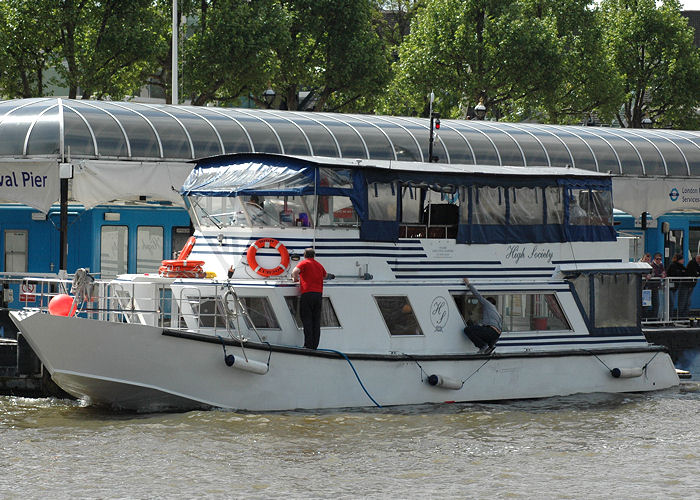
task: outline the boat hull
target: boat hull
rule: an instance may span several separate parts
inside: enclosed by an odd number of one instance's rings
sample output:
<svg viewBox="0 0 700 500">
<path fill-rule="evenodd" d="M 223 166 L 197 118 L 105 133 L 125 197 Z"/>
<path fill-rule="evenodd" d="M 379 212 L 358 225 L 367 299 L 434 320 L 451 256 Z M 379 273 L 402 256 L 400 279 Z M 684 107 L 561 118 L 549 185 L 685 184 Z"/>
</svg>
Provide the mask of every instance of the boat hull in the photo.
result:
<svg viewBox="0 0 700 500">
<path fill-rule="evenodd" d="M 182 410 L 211 407 L 257 411 L 407 405 L 429 403 L 483 401 L 536 398 L 591 392 L 639 392 L 663 389 L 676 386 L 679 382 L 669 354 L 657 348 L 618 348 L 595 351 L 581 350 L 495 354 L 489 356 L 462 354 L 432 356 L 403 354 L 389 355 L 342 354 L 336 351 L 249 344 L 243 350 L 236 340 L 166 330 L 151 326 L 103 322 L 89 319 L 51 316 L 35 311 L 14 311 L 11 316 L 57 384 L 68 393 L 93 403 L 120 409 L 140 411 Z M 641 376 L 617 379 L 610 374 L 613 368 L 628 369 L 644 368 Z M 458 389 L 433 386 L 427 382 L 431 374 L 457 383 Z M 251 360 L 257 366 L 269 365 L 266 374 L 249 371 L 245 359 Z M 236 361 L 231 367 L 225 361 L 225 355 L 233 355 Z"/>
</svg>

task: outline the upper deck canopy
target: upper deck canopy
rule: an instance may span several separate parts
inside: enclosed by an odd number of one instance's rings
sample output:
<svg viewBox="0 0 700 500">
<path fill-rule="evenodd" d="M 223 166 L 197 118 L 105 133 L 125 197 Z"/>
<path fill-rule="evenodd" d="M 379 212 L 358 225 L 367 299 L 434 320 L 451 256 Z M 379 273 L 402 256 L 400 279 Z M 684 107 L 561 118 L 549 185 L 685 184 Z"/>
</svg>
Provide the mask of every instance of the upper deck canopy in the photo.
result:
<svg viewBox="0 0 700 500">
<path fill-rule="evenodd" d="M 426 161 L 428 154 L 429 120 L 419 118 L 162 105 L 127 102 L 69 100 L 57 98 L 35 98 L 0 102 L 0 157 L 24 158 L 55 157 L 63 153 L 74 159 L 162 161 L 179 162 L 222 154 L 253 152 L 379 160 Z M 645 176 L 695 177 L 700 173 L 700 133 L 692 131 L 620 129 L 444 119 L 433 149 L 441 163 L 527 167 L 570 167 L 634 177 Z"/>
</svg>

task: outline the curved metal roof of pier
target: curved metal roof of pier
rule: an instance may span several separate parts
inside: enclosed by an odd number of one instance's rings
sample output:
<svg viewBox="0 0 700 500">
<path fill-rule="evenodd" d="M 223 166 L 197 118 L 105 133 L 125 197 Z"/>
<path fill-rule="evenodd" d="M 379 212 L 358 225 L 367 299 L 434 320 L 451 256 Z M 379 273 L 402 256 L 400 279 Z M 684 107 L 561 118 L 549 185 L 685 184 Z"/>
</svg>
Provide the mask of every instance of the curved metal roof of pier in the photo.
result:
<svg viewBox="0 0 700 500">
<path fill-rule="evenodd" d="M 56 98 L 36 98 L 0 102 L 0 157 L 28 158 L 57 156 L 64 150 L 73 159 L 136 160 L 143 161 L 184 161 L 221 154 L 244 152 L 260 152 L 329 157 L 416 161 L 428 161 L 429 120 L 422 118 L 230 108 L 179 106 L 133 102 L 93 101 Z M 696 131 L 626 129 L 443 119 L 434 147 L 434 153 L 443 163 L 513 166 L 565 166 L 632 176 L 694 177 L 700 175 L 700 133 Z"/>
</svg>

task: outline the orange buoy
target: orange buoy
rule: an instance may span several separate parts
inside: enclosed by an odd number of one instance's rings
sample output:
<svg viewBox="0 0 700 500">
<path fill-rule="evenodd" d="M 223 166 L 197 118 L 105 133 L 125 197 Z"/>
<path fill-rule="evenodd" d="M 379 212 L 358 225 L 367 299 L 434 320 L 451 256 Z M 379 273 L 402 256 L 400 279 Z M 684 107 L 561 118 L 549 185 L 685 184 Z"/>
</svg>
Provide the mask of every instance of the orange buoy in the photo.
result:
<svg viewBox="0 0 700 500">
<path fill-rule="evenodd" d="M 268 277 L 278 275 L 286 271 L 289 266 L 290 260 L 289 254 L 285 246 L 278 241 L 272 238 L 261 238 L 252 244 L 247 251 L 247 261 L 249 266 L 259 275 Z M 280 263 L 277 267 L 270 269 L 261 267 L 257 262 L 256 258 L 257 250 L 264 248 L 274 248 L 280 253 Z"/>
<path fill-rule="evenodd" d="M 77 306 L 73 297 L 66 294 L 59 294 L 51 298 L 48 306 L 49 314 L 56 316 L 73 316 L 76 310 Z"/>
</svg>

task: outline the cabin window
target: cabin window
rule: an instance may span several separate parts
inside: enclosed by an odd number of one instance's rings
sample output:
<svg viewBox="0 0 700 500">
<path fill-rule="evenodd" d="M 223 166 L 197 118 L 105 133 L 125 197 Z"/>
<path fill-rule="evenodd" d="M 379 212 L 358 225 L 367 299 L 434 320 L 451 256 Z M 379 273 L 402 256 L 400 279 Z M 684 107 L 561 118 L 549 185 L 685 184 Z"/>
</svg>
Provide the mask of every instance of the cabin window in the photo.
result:
<svg viewBox="0 0 700 500">
<path fill-rule="evenodd" d="M 469 321 L 476 323 L 480 323 L 482 316 L 482 307 L 479 301 L 471 293 L 460 292 L 456 293 L 451 293 L 452 297 L 462 317 L 466 324 Z M 498 310 L 502 313 L 498 295 L 490 294 L 482 294 L 483 297 L 487 299 L 492 296 L 496 301 Z"/>
<path fill-rule="evenodd" d="M 600 274 L 594 275 L 594 327 L 599 328 L 622 327 L 637 327 L 639 298 L 638 285 L 640 276 L 627 273 L 622 274 Z"/>
<path fill-rule="evenodd" d="M 583 274 L 579 276 L 570 280 L 573 284 L 578 298 L 581 304 L 583 310 L 586 316 L 590 318 L 590 276 Z"/>
<path fill-rule="evenodd" d="M 375 300 L 378 306 L 387 328 L 392 336 L 415 335 L 422 335 L 423 333 L 417 320 L 410 302 L 406 296 L 375 296 Z"/>
<path fill-rule="evenodd" d="M 544 220 L 544 204 L 542 198 L 542 188 L 519 187 L 521 188 L 511 188 L 510 197 L 510 217 L 509 222 L 513 225 L 536 225 L 543 224 Z"/>
<path fill-rule="evenodd" d="M 332 327 L 341 327 L 329 297 L 323 297 L 322 300 L 321 327 L 327 328 Z M 284 298 L 288 308 L 295 321 L 298 328 L 303 328 L 303 324 L 301 318 L 299 310 L 300 298 L 299 296 L 289 296 Z"/>
<path fill-rule="evenodd" d="M 353 187 L 352 171 L 348 169 L 337 169 L 323 168 L 318 169 L 320 174 L 319 185 L 325 187 L 348 189 L 352 189 Z"/>
<path fill-rule="evenodd" d="M 544 190 L 547 208 L 547 224 L 563 224 L 564 218 L 564 203 L 563 188 L 554 186 L 550 187 L 546 187 Z"/>
<path fill-rule="evenodd" d="M 395 185 L 392 183 L 372 183 L 368 185 L 368 199 L 369 219 L 383 221 L 397 221 L 397 198 Z"/>
<path fill-rule="evenodd" d="M 239 297 L 247 312 L 246 323 L 249 328 L 255 327 L 261 329 L 279 329 L 279 324 L 269 300 L 267 297 Z"/>
<path fill-rule="evenodd" d="M 571 330 L 570 326 L 560 306 L 555 294 L 522 293 L 516 294 L 483 295 L 485 298 L 492 297 L 496 299 L 498 309 L 502 316 L 504 331 L 528 331 Z M 461 292 L 452 294 L 453 299 L 465 322 L 470 321 L 478 324 L 482 318 L 482 305 L 472 294 Z"/>
<path fill-rule="evenodd" d="M 503 296 L 503 329 L 509 331 L 566 330 L 570 330 L 570 326 L 558 302 L 555 294 L 509 294 Z"/>
<path fill-rule="evenodd" d="M 401 188 L 401 206 L 402 204 L 401 219 L 401 223 L 417 224 L 421 222 L 422 202 L 422 196 L 421 189 L 414 186 L 404 185 Z"/>
<path fill-rule="evenodd" d="M 4 269 L 5 272 L 27 272 L 28 254 L 28 231 L 24 230 L 6 230 L 4 245 L 5 250 Z"/>
<path fill-rule="evenodd" d="M 236 226 L 248 226 L 248 220 L 242 206 L 242 200 L 238 197 L 189 197 L 191 211 L 200 226 L 205 228 L 216 227 L 218 228 Z"/>
<path fill-rule="evenodd" d="M 580 225 L 607 226 L 612 225 L 612 199 L 611 192 L 607 191 L 588 189 L 572 189 L 569 199 L 569 219 L 571 225 Z"/>
<path fill-rule="evenodd" d="M 157 271 L 163 258 L 164 248 L 164 231 L 162 226 L 140 226 L 137 228 L 136 269 L 136 273 L 145 273 Z"/>
<path fill-rule="evenodd" d="M 106 225 L 101 227 L 100 260 L 100 272 L 102 278 L 115 276 L 126 273 L 128 268 L 128 226 Z"/>
<path fill-rule="evenodd" d="M 504 225 L 506 221 L 506 209 L 505 190 L 500 187 L 493 187 L 481 186 L 474 188 L 474 197 L 472 201 L 472 223 L 482 225 Z"/>
<path fill-rule="evenodd" d="M 325 195 L 318 196 L 318 225 L 328 227 L 355 227 L 359 226 L 359 218 L 353 206 L 351 199 L 347 196 Z"/>
<path fill-rule="evenodd" d="M 589 194 L 589 205 L 586 207 L 589 218 L 589 225 L 599 225 L 601 226 L 612 225 L 613 221 L 612 218 L 613 214 L 612 195 L 611 191 L 591 190 Z"/>
<path fill-rule="evenodd" d="M 194 318 L 197 318 L 199 327 L 206 328 L 213 328 L 226 329 L 226 313 L 223 309 L 223 303 L 216 297 L 192 296 L 188 296 L 187 299 L 190 304 Z M 230 321 L 228 325 L 229 329 L 235 329 L 235 321 Z M 228 307 L 234 307 L 230 303 Z"/>
<path fill-rule="evenodd" d="M 246 213 L 251 226 L 256 227 L 280 227 L 300 226 L 307 227 L 311 226 L 312 219 L 309 214 L 313 204 L 309 207 L 306 201 L 313 202 L 313 196 L 272 196 L 252 195 L 250 196 L 241 196 Z"/>
</svg>

